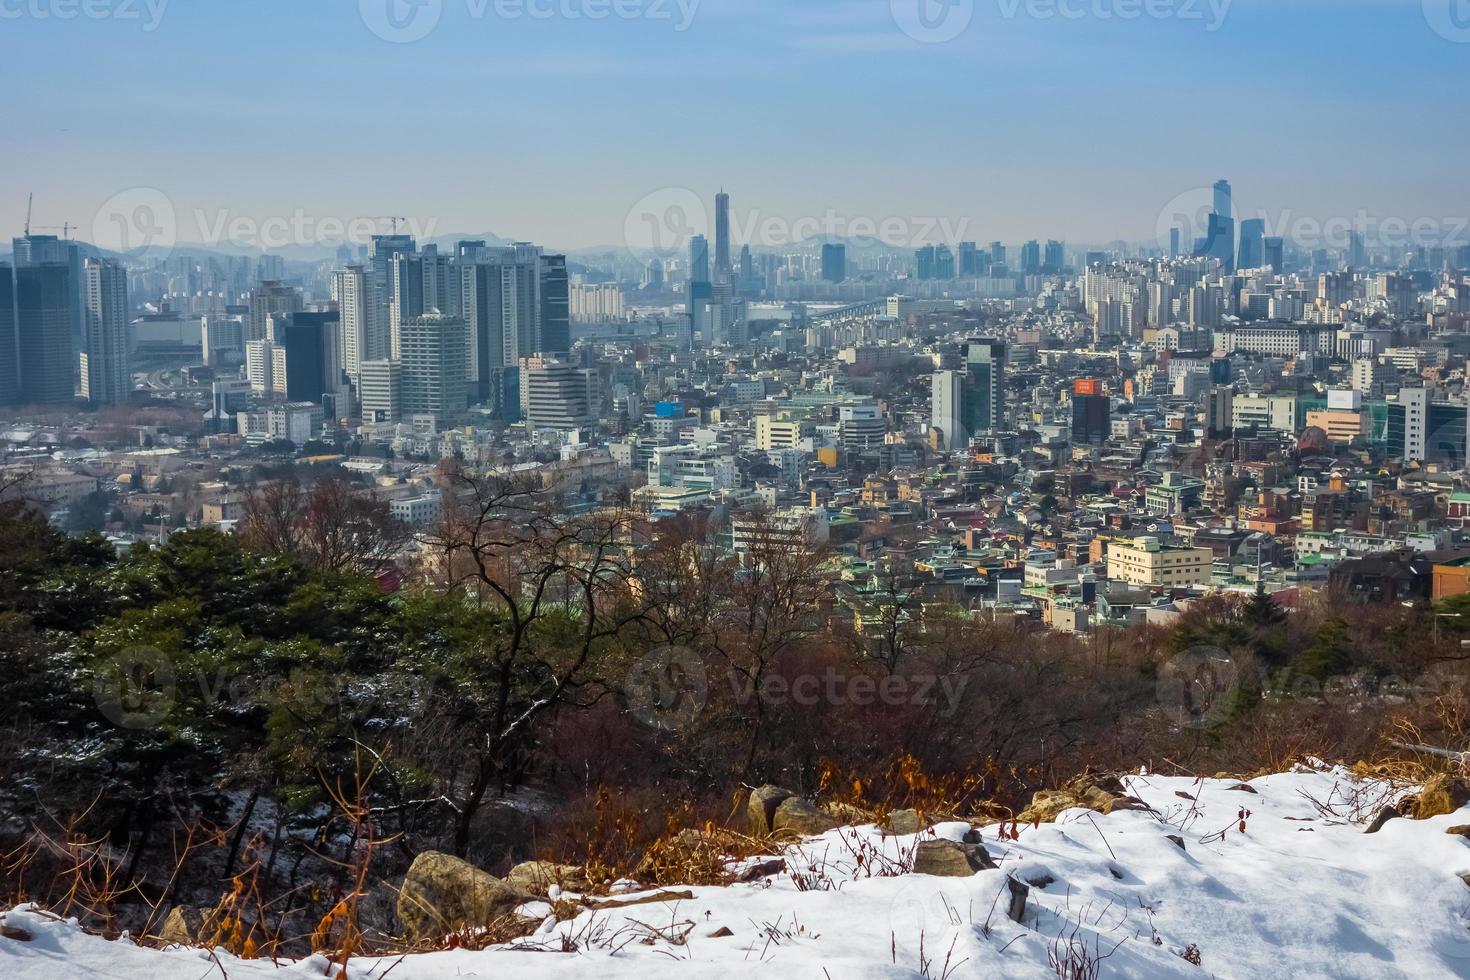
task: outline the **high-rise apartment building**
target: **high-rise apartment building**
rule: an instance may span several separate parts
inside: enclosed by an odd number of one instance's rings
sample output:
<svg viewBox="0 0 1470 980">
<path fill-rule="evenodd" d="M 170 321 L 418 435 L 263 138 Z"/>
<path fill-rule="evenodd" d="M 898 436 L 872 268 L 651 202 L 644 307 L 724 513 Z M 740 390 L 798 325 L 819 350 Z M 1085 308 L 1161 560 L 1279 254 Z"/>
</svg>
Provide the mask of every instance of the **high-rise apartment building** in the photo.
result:
<svg viewBox="0 0 1470 980">
<path fill-rule="evenodd" d="M 400 325 L 400 410 L 403 415 L 431 414 L 442 425 L 452 426 L 461 422 L 468 406 L 467 389 L 468 366 L 467 361 L 466 321 L 461 317 L 435 312 L 431 312 L 405 319 Z"/>
<path fill-rule="evenodd" d="M 127 275 L 122 266 L 112 261 L 88 260 L 84 267 L 85 295 L 84 331 L 86 344 L 80 360 L 81 395 L 94 404 L 117 404 L 127 402 L 132 390 L 127 331 L 129 315 Z"/>
</svg>

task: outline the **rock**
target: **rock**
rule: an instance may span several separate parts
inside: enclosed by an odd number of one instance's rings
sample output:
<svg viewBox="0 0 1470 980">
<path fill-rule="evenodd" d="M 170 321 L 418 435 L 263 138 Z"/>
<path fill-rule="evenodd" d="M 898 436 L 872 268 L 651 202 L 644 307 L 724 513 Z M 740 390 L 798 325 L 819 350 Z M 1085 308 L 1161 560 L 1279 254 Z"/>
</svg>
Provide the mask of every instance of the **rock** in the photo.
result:
<svg viewBox="0 0 1470 980">
<path fill-rule="evenodd" d="M 1461 874 L 1459 876 L 1464 883 L 1468 886 L 1470 886 L 1470 874 Z"/>
<path fill-rule="evenodd" d="M 170 911 L 159 932 L 158 937 L 163 943 L 190 946 L 201 945 L 210 939 L 216 931 L 218 915 L 215 909 L 203 909 L 190 906 L 176 905 Z"/>
<path fill-rule="evenodd" d="M 1016 816 L 1019 823 L 1038 823 L 1054 821 L 1062 811 L 1073 808 L 1083 808 L 1106 814 L 1118 810 L 1146 810 L 1151 809 L 1143 801 L 1128 795 L 1122 781 L 1111 775 L 1096 776 L 1088 772 L 1070 781 L 1060 790 L 1042 790 L 1034 794 L 1031 804 Z"/>
<path fill-rule="evenodd" d="M 1414 819 L 1421 820 L 1431 817 L 1453 813 L 1470 801 L 1470 784 L 1460 778 L 1441 773 L 1430 777 L 1422 787 L 1411 810 L 1406 808 L 1405 813 Z"/>
<path fill-rule="evenodd" d="M 574 865 L 557 864 L 544 861 L 529 861 L 517 865 L 506 875 L 505 882 L 520 891 L 540 896 L 545 896 L 551 886 L 556 885 L 576 891 L 584 891 L 590 886 L 585 868 Z"/>
<path fill-rule="evenodd" d="M 1182 850 L 1186 850 L 1185 843 L 1181 836 L 1170 834 L 1172 835 L 1166 835 L 1166 839 L 1173 843 Z"/>
<path fill-rule="evenodd" d="M 430 850 L 417 855 L 401 887 L 397 905 L 398 917 L 409 935 L 416 938 L 438 937 L 465 928 L 482 927 L 511 912 L 523 901 L 524 896 L 516 887 L 455 857 Z"/>
<path fill-rule="evenodd" d="M 771 824 L 773 831 L 790 833 L 802 836 L 814 836 L 841 826 L 843 821 L 832 813 L 818 808 L 806 800 L 793 796 L 782 801 L 776 809 Z"/>
<path fill-rule="evenodd" d="M 913 873 L 945 877 L 969 877 L 980 871 L 997 867 L 983 846 L 940 839 L 920 842 L 916 848 Z"/>
<path fill-rule="evenodd" d="M 832 802 L 821 805 L 820 809 L 839 821 L 839 826 L 855 826 L 872 823 L 874 819 L 871 813 L 851 804 L 838 802 Z"/>
<path fill-rule="evenodd" d="M 1226 788 L 1227 791 L 1238 791 L 1258 795 L 1258 791 L 1246 783 L 1237 783 Z"/>
<path fill-rule="evenodd" d="M 905 835 L 916 834 L 927 828 L 927 821 L 922 820 L 918 812 L 913 809 L 904 809 L 890 812 L 883 823 L 884 830 L 893 835 Z"/>
<path fill-rule="evenodd" d="M 1366 829 L 1365 833 L 1371 834 L 1377 832 L 1391 819 L 1399 818 L 1401 815 L 1397 809 L 1391 804 L 1385 806 L 1380 810 Z"/>
<path fill-rule="evenodd" d="M 708 934 L 708 938 L 725 938 L 734 936 L 734 932 L 727 927 L 721 927 Z"/>
<path fill-rule="evenodd" d="M 1027 898 L 1030 890 L 1029 886 L 1013 877 L 1007 876 L 1006 881 L 1010 896 L 1007 912 L 1008 917 L 1018 924 L 1023 924 Z"/>
<path fill-rule="evenodd" d="M 1450 835 L 1460 836 L 1465 838 L 1470 839 L 1470 825 L 1456 825 L 1447 829 L 1446 833 Z"/>
<path fill-rule="evenodd" d="M 791 791 L 768 783 L 752 791 L 748 803 L 748 814 L 749 832 L 754 836 L 766 836 L 774 831 L 774 815 L 780 804 L 796 795 Z"/>
</svg>

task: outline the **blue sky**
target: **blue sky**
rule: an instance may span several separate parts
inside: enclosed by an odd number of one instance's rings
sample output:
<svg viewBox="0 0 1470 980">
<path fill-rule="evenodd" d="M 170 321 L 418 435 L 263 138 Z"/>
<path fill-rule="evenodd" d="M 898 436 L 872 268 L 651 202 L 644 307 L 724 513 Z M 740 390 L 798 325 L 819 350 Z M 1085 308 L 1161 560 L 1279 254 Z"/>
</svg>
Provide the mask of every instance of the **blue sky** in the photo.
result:
<svg viewBox="0 0 1470 980">
<path fill-rule="evenodd" d="M 737 215 L 963 218 L 968 238 L 1152 239 L 1158 214 L 1177 196 L 1227 175 L 1245 206 L 1304 214 L 1449 218 L 1470 211 L 1464 176 L 1470 148 L 1463 101 L 1470 88 L 1470 46 L 1436 34 L 1419 0 L 1233 0 L 1216 30 L 1209 0 L 1150 0 L 1181 15 L 1122 19 L 1115 12 L 1145 0 L 1060 0 L 1081 16 L 1061 16 L 1048 0 L 976 0 L 967 29 L 946 43 L 920 43 L 899 29 L 889 0 L 700 0 L 685 31 L 677 0 L 618 0 L 649 15 L 631 18 L 496 16 L 494 0 L 443 0 L 435 30 L 414 43 L 390 43 L 369 30 L 358 0 L 169 0 L 154 30 L 146 0 L 87 0 L 127 16 L 57 20 L 67 0 L 0 0 L 0 78 L 7 96 L 0 141 L 6 177 L 0 213 L 6 235 L 20 231 L 27 191 L 36 192 L 36 224 L 91 226 L 103 202 L 136 186 L 159 189 L 177 211 L 181 239 L 198 240 L 196 211 L 259 219 L 303 212 L 313 219 L 399 214 L 435 224 L 439 232 L 488 231 L 569 248 L 621 242 L 629 208 L 662 187 L 731 191 Z M 528 0 L 584 11 L 601 0 Z"/>
</svg>

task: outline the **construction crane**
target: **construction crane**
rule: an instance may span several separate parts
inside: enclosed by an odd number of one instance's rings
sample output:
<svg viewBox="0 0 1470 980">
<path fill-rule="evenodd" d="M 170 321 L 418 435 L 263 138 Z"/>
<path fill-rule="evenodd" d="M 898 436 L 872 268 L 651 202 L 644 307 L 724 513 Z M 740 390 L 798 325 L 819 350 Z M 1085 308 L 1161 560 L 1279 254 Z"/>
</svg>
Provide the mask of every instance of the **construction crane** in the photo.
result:
<svg viewBox="0 0 1470 980">
<path fill-rule="evenodd" d="M 396 237 L 398 233 L 398 228 L 400 221 L 405 223 L 409 220 L 405 217 L 391 216 L 378 216 L 372 220 L 383 221 L 390 221 L 392 226 L 393 233 Z"/>
<path fill-rule="evenodd" d="M 35 226 L 38 230 L 57 231 L 61 231 L 63 239 L 70 239 L 72 231 L 80 230 L 80 226 L 66 222 L 61 226 Z M 30 227 L 28 223 L 27 230 L 27 235 L 29 235 Z"/>
</svg>

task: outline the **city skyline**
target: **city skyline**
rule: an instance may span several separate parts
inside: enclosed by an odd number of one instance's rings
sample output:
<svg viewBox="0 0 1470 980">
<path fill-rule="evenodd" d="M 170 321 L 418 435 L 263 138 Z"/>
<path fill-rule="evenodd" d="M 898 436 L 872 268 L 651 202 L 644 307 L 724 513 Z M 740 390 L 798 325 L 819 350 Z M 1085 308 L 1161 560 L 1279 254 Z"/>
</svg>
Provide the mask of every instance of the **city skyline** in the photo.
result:
<svg viewBox="0 0 1470 980">
<path fill-rule="evenodd" d="M 0 225 L 19 230 L 29 191 L 36 194 L 38 224 L 93 227 L 111 199 L 141 187 L 161 191 L 179 218 L 179 242 L 204 242 L 221 219 L 346 221 L 389 213 L 433 220 L 444 233 L 485 233 L 576 249 L 622 245 L 628 214 L 650 193 L 690 187 L 705 200 L 723 183 L 731 193 L 734 224 L 753 211 L 791 221 L 832 211 L 848 220 L 963 218 L 985 239 L 1143 240 L 1171 201 L 1227 173 L 1244 193 L 1239 207 L 1332 218 L 1363 210 L 1382 220 L 1454 219 L 1456 168 L 1470 138 L 1442 121 L 1452 117 L 1465 54 L 1417 1 L 1337 4 L 1327 22 L 1323 3 L 1190 5 L 1200 16 L 1126 19 L 1095 4 L 1075 18 L 1032 3 L 976 4 L 961 34 L 940 44 L 918 41 L 899 26 L 901 2 L 786 6 L 703 0 L 683 31 L 673 2 L 634 18 L 495 16 L 496 6 L 441 2 L 433 31 L 409 44 L 375 35 L 365 1 L 308 8 L 272 3 L 268 19 L 165 3 L 153 30 L 140 4 L 140 20 L 7 16 L 14 78 L 39 77 L 63 57 L 71 67 L 19 105 L 3 140 L 14 182 L 0 204 Z M 465 97 L 466 84 L 513 78 L 515 96 Z M 414 82 L 363 100 L 361 88 L 384 71 Z M 121 93 L 102 108 L 86 95 L 119 80 Z M 385 112 L 409 120 L 400 138 L 383 135 Z M 434 180 L 384 183 L 392 173 L 433 173 Z M 842 132 L 860 135 L 862 152 L 843 149 Z"/>
</svg>

